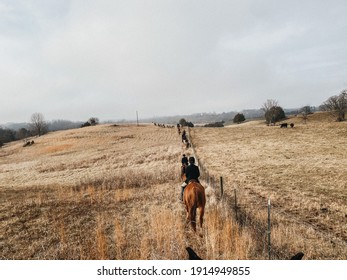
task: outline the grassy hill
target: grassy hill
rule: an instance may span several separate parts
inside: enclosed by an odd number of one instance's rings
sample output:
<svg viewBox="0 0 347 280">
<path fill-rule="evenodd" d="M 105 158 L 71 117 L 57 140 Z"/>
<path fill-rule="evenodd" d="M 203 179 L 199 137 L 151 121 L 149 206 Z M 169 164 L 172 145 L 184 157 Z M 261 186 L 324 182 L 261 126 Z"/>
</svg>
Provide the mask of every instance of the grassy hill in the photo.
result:
<svg viewBox="0 0 347 280">
<path fill-rule="evenodd" d="M 151 125 L 103 125 L 50 133 L 35 139 L 33 145 L 24 147 L 21 141 L 10 143 L 0 149 L 0 259 L 187 259 L 186 246 L 192 246 L 203 259 L 267 259 L 267 253 L 262 237 L 265 232 L 266 208 L 268 196 L 273 200 L 273 223 L 272 234 L 274 251 L 283 253 L 274 257 L 285 259 L 299 250 L 304 250 L 306 259 L 347 259 L 346 237 L 347 201 L 346 185 L 347 123 L 330 122 L 329 117 L 316 113 L 310 116 L 305 125 L 299 117 L 287 120 L 296 124 L 294 128 L 267 127 L 261 120 L 223 128 L 193 128 L 190 133 L 197 157 L 207 168 L 210 174 L 216 177 L 223 176 L 225 184 L 225 196 L 223 200 L 219 200 L 219 190 L 212 188 L 206 180 L 201 181 L 206 188 L 207 198 L 204 226 L 195 235 L 185 223 L 185 209 L 179 198 L 181 181 L 179 177 L 181 154 L 194 155 L 193 149 L 183 147 L 176 129 L 163 128 Z M 248 213 L 247 219 L 261 228 L 237 223 L 231 202 L 236 189 L 240 210 Z"/>
<path fill-rule="evenodd" d="M 199 254 L 206 259 L 233 258 L 248 258 L 252 249 L 248 238 L 242 240 L 236 226 L 232 226 L 232 219 L 225 223 L 213 203 L 213 192 L 206 190 L 209 195 L 208 215 L 206 216 L 204 229 L 199 231 L 202 238 L 192 232 L 185 222 L 185 210 L 179 198 L 181 181 L 179 177 L 181 156 L 183 152 L 189 155 L 192 151 L 183 149 L 180 137 L 175 129 L 161 128 L 151 125 L 143 126 L 123 126 L 102 125 L 93 127 L 51 133 L 34 139 L 34 145 L 23 147 L 23 142 L 15 142 L 8 144 L 0 150 L 0 259 L 183 259 L 187 258 L 186 245 L 199 249 Z M 221 252 L 219 247 L 215 248 L 215 243 L 225 244 L 226 249 Z M 225 230 L 227 234 L 217 235 Z"/>
<path fill-rule="evenodd" d="M 247 213 L 248 219 L 252 220 L 252 225 L 257 224 L 256 230 L 261 230 L 252 238 L 257 238 L 261 242 L 266 243 L 265 230 L 267 226 L 267 201 L 269 197 L 272 201 L 272 219 L 273 227 L 272 232 L 273 248 L 281 258 L 284 251 L 293 252 L 300 247 L 305 253 L 306 258 L 313 259 L 347 259 L 347 142 L 347 122 L 340 123 L 332 121 L 330 115 L 326 113 L 316 113 L 310 115 L 306 123 L 299 117 L 290 117 L 286 122 L 295 124 L 294 128 L 281 128 L 277 126 L 266 126 L 263 121 L 255 121 L 223 128 L 193 128 L 191 134 L 197 155 L 210 174 L 216 178 L 223 177 L 225 184 L 224 188 L 227 196 L 233 198 L 236 190 L 241 209 Z"/>
</svg>

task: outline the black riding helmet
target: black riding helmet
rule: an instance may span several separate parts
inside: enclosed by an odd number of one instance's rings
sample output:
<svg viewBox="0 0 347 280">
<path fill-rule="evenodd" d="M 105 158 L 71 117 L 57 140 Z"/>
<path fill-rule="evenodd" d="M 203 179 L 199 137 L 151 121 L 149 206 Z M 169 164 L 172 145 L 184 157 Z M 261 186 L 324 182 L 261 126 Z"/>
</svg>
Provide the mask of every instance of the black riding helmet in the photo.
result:
<svg viewBox="0 0 347 280">
<path fill-rule="evenodd" d="M 194 157 L 190 157 L 189 159 L 189 163 L 194 164 L 195 162 L 195 158 Z"/>
</svg>

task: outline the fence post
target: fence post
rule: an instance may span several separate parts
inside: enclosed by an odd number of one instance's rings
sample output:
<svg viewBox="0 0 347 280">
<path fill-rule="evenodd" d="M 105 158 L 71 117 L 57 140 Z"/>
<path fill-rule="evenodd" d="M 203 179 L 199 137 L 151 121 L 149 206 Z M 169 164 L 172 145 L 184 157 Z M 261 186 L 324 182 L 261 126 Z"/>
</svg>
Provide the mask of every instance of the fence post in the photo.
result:
<svg viewBox="0 0 347 280">
<path fill-rule="evenodd" d="M 221 192 L 221 196 L 222 198 L 224 193 L 223 184 L 223 178 L 224 177 L 220 176 L 220 186 Z"/>
<path fill-rule="evenodd" d="M 268 202 L 268 257 L 270 261 L 271 259 L 271 220 L 270 216 L 271 208 L 271 202 L 269 197 Z"/>
<path fill-rule="evenodd" d="M 234 206 L 236 218 L 237 221 L 238 219 L 238 214 L 237 199 L 237 193 L 235 188 L 234 191 L 234 199 L 235 197 L 234 204 L 235 202 Z"/>
</svg>

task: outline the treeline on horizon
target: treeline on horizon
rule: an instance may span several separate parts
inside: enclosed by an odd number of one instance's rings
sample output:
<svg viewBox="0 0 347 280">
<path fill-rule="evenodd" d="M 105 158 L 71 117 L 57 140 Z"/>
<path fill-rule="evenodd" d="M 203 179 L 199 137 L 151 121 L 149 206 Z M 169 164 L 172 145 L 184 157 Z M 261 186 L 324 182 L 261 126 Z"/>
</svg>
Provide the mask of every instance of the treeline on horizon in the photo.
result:
<svg viewBox="0 0 347 280">
<path fill-rule="evenodd" d="M 154 122 L 170 124 L 177 124 L 180 119 L 184 118 L 189 119 L 190 122 L 195 123 L 212 123 L 232 121 L 239 112 L 232 112 L 214 113 L 201 113 L 189 115 L 182 115 L 162 117 L 156 117 L 148 119 L 143 119 L 142 122 Z M 27 123 L 11 123 L 4 126 L 0 126 L 0 147 L 4 144 L 9 142 L 26 139 L 37 135 L 38 134 L 30 127 L 31 125 L 28 121 Z M 86 126 L 86 123 L 80 121 L 58 120 L 54 120 L 52 121 L 46 122 L 46 128 L 47 132 L 80 128 Z M 247 120 L 253 119 L 264 118 L 264 112 L 260 109 L 250 109 L 248 110 L 243 110 L 242 113 Z M 287 114 L 294 114 L 299 111 L 295 109 L 290 110 L 285 110 Z M 119 122 L 127 123 L 126 119 Z"/>
<path fill-rule="evenodd" d="M 180 119 L 189 119 L 189 123 L 214 123 L 213 125 L 223 126 L 224 123 L 229 121 L 239 123 L 246 120 L 265 118 L 267 124 L 275 123 L 281 119 L 285 118 L 285 115 L 293 115 L 302 114 L 305 116 L 319 110 L 330 111 L 337 121 L 345 121 L 347 109 L 347 90 L 345 89 L 338 94 L 330 97 L 318 107 L 312 106 L 306 106 L 296 109 L 284 109 L 278 105 L 278 101 L 274 100 L 267 100 L 263 105 L 261 109 L 256 109 L 244 110 L 240 112 L 232 112 L 216 114 L 217 113 L 201 113 L 184 116 L 160 117 L 156 117 L 142 120 L 142 122 L 150 122 L 170 124 L 177 124 Z M 95 117 L 90 118 L 86 123 L 66 120 L 55 120 L 48 122 L 44 122 L 44 116 L 40 113 L 34 113 L 31 118 L 31 123 L 12 124 L 8 125 L 4 128 L 0 126 L 0 148 L 4 144 L 12 141 L 19 140 L 38 135 L 39 136 L 47 132 L 52 131 L 65 130 L 84 127 L 91 125 L 95 125 L 99 123 L 99 119 Z M 119 122 L 125 123 L 128 121 L 124 120 Z M 107 121 L 106 124 L 112 121 Z"/>
<path fill-rule="evenodd" d="M 30 128 L 30 123 L 13 123 L 7 125 L 7 127 L 0 127 L 0 147 L 5 143 L 11 142 L 13 141 L 20 140 L 35 136 L 38 134 Z M 71 129 L 78 128 L 82 126 L 83 122 L 76 122 L 65 120 L 54 120 L 46 123 L 47 127 L 47 131 L 51 131 L 66 130 Z"/>
<path fill-rule="evenodd" d="M 143 120 L 145 122 L 151 122 L 173 124 L 177 124 L 179 119 L 186 119 L 195 124 L 204 123 L 225 122 L 232 121 L 237 114 L 242 113 L 247 120 L 258 119 L 264 119 L 264 113 L 263 109 L 247 109 L 240 112 L 236 111 L 225 112 L 219 113 L 198 113 L 190 115 L 184 115 L 168 116 L 148 118 Z M 288 115 L 296 114 L 300 113 L 300 109 L 284 109 L 285 113 Z M 311 107 L 311 111 L 317 111 L 316 107 Z"/>
</svg>

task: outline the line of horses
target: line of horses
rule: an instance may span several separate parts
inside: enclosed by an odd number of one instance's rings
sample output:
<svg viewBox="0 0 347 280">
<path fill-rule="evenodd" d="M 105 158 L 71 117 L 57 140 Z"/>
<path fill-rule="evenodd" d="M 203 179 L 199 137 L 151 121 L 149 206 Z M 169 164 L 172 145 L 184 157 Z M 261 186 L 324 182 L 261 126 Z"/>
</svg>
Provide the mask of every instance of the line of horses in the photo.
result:
<svg viewBox="0 0 347 280">
<path fill-rule="evenodd" d="M 205 191 L 204 187 L 196 180 L 191 180 L 185 188 L 183 195 L 183 201 L 185 205 L 187 222 L 189 223 L 193 231 L 196 232 L 196 227 L 197 211 L 199 211 L 199 222 L 200 228 L 202 228 L 206 202 L 206 198 Z M 186 247 L 188 254 L 188 260 L 202 260 L 194 251 L 191 247 Z M 292 260 L 300 260 L 304 257 L 304 253 L 300 252 L 288 259 Z M 184 172 L 181 175 L 182 180 L 186 180 Z"/>
<path fill-rule="evenodd" d="M 154 126 L 156 126 L 164 128 L 174 128 L 174 126 L 172 125 L 165 124 L 167 125 L 163 124 L 162 124 L 154 122 L 154 124 L 153 122 Z"/>
</svg>

